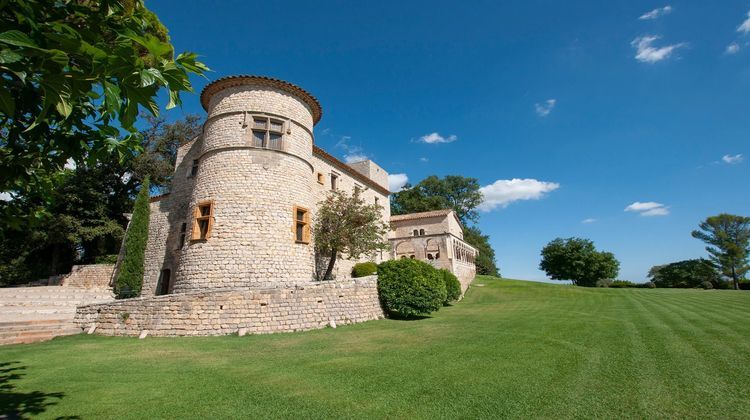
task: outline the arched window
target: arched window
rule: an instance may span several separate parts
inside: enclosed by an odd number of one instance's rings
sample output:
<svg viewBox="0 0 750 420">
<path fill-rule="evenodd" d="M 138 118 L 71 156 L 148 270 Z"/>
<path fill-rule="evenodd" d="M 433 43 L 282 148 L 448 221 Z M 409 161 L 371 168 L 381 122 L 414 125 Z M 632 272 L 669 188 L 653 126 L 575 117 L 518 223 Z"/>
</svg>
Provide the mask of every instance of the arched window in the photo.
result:
<svg viewBox="0 0 750 420">
<path fill-rule="evenodd" d="M 428 253 L 427 255 L 427 259 L 429 260 L 433 260 L 434 259 L 432 254 Z"/>
<path fill-rule="evenodd" d="M 425 234 L 425 230 L 424 229 L 420 229 L 419 231 L 419 235 L 422 236 L 426 235 Z"/>
<path fill-rule="evenodd" d="M 413 236 L 417 236 L 419 235 L 419 231 L 416 229 L 414 229 L 413 232 Z"/>
</svg>

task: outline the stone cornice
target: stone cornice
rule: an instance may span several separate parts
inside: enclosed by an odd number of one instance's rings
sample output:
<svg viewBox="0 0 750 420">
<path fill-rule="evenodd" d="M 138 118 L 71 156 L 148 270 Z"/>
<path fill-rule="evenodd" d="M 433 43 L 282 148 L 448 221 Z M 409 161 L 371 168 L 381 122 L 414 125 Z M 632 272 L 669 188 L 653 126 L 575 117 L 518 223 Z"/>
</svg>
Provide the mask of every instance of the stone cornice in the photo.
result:
<svg viewBox="0 0 750 420">
<path fill-rule="evenodd" d="M 237 75 L 220 78 L 204 87 L 199 98 L 204 109 L 208 112 L 208 105 L 212 96 L 216 93 L 227 88 L 249 84 L 257 84 L 272 87 L 283 90 L 296 96 L 303 100 L 311 109 L 313 118 L 313 125 L 317 124 L 320 120 L 322 116 L 322 108 L 318 100 L 307 91 L 294 84 L 278 79 L 263 76 L 247 75 Z"/>
</svg>

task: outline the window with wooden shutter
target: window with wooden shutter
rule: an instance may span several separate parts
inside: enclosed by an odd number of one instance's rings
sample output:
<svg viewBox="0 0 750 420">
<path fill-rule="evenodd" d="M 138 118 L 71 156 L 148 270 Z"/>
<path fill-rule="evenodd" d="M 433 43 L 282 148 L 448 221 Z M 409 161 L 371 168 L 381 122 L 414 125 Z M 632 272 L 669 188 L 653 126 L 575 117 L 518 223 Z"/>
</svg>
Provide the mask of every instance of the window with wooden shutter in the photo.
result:
<svg viewBox="0 0 750 420">
<path fill-rule="evenodd" d="M 293 213 L 294 223 L 293 227 L 295 242 L 307 244 L 310 242 L 310 217 L 309 210 L 298 206 L 294 206 Z"/>
<path fill-rule="evenodd" d="M 214 218 L 214 201 L 202 201 L 204 202 L 199 202 L 194 211 L 194 218 L 192 230 L 191 240 L 196 241 L 209 239 L 211 234 Z"/>
</svg>

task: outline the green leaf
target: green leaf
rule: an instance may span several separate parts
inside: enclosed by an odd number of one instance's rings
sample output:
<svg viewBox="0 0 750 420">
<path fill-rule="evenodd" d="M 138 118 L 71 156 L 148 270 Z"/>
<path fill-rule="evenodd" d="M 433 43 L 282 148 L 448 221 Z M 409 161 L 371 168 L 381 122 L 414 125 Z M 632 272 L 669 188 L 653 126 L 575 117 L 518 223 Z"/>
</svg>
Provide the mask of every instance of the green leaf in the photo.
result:
<svg viewBox="0 0 750 420">
<path fill-rule="evenodd" d="M 115 84 L 105 81 L 104 84 L 104 90 L 105 108 L 106 112 L 113 115 L 117 113 L 121 107 L 120 88 Z"/>
<path fill-rule="evenodd" d="M 0 64 L 8 64 L 17 62 L 21 60 L 22 56 L 13 51 L 6 49 L 2 49 L 0 52 Z"/>
<path fill-rule="evenodd" d="M 0 42 L 11 45 L 30 48 L 37 49 L 41 49 L 32 39 L 22 32 L 15 30 L 10 30 L 0 34 Z"/>
<path fill-rule="evenodd" d="M 169 95 L 169 102 L 166 108 L 167 110 L 175 108 L 177 106 L 181 106 L 182 102 L 180 96 L 179 91 L 171 90 L 171 89 L 168 91 Z"/>
<path fill-rule="evenodd" d="M 68 65 L 69 60 L 68 56 L 64 51 L 56 49 L 52 49 L 50 50 L 45 50 L 49 55 L 49 59 L 58 64 L 64 67 Z"/>
<path fill-rule="evenodd" d="M 164 85 L 168 85 L 168 81 L 164 78 L 159 70 L 154 68 L 148 68 L 140 71 L 141 87 L 147 87 L 152 85 L 158 81 Z"/>
<path fill-rule="evenodd" d="M 197 54 L 190 52 L 186 52 L 178 55 L 174 62 L 176 62 L 188 71 L 200 75 L 202 75 L 210 70 L 206 65 L 201 62 L 197 61 Z"/>
<path fill-rule="evenodd" d="M 13 116 L 15 112 L 15 101 L 6 88 L 3 87 L 0 91 L 0 112 L 4 113 L 8 116 Z"/>
<path fill-rule="evenodd" d="M 72 112 L 72 105 L 70 101 L 72 94 L 72 90 L 68 82 L 61 76 L 46 78 L 41 84 L 44 90 L 44 100 L 46 105 L 53 105 L 58 112 L 66 119 Z"/>
</svg>

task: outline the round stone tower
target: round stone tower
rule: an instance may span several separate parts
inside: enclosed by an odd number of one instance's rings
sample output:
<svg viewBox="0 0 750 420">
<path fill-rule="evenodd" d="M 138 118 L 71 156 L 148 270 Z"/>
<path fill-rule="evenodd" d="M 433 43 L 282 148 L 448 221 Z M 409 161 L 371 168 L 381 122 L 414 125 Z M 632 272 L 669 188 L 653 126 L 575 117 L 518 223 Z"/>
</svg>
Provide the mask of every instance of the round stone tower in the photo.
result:
<svg viewBox="0 0 750 420">
<path fill-rule="evenodd" d="M 175 275 L 174 291 L 178 293 L 221 288 L 287 286 L 311 280 L 314 268 L 313 247 L 309 239 L 309 211 L 315 205 L 313 192 L 314 176 L 312 163 L 313 127 L 321 118 L 322 110 L 317 100 L 306 91 L 288 82 L 259 76 L 233 76 L 220 79 L 206 86 L 201 94 L 201 102 L 208 115 L 204 128 L 199 156 L 193 163 L 194 186 L 190 197 L 186 244 L 182 249 Z"/>
</svg>

